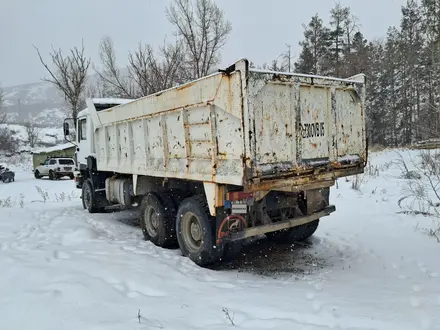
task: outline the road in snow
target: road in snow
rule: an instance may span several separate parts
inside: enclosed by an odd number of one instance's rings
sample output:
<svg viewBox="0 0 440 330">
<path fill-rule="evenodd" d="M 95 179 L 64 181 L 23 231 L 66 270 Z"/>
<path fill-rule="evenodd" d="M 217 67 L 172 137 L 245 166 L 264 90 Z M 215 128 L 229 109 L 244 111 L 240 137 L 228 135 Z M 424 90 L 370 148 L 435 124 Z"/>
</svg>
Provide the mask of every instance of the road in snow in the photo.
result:
<svg viewBox="0 0 440 330">
<path fill-rule="evenodd" d="M 338 188 L 332 187 L 331 199 L 338 209 L 335 213 L 321 221 L 321 227 L 307 244 L 292 246 L 274 246 L 263 240 L 245 247 L 244 254 L 239 260 L 204 270 L 180 255 L 179 250 L 164 250 L 144 241 L 140 230 L 136 225 L 137 213 L 127 211 L 111 214 L 89 214 L 82 209 L 79 193 L 70 180 L 53 181 L 33 179 L 32 173 L 16 170 L 16 183 L 0 184 L 0 200 L 12 207 L 0 207 L 0 329 L 11 330 L 146 329 L 230 329 L 234 327 L 226 317 L 224 309 L 228 310 L 237 329 L 380 329 L 386 330 L 421 329 L 440 329 L 440 244 L 421 230 L 431 224 L 431 219 L 397 214 L 397 204 L 404 181 L 397 178 L 398 170 L 392 167 L 388 170 L 381 169 L 378 177 L 366 176 L 360 192 L 353 190 L 345 179 L 339 180 Z M 372 155 L 372 163 L 382 165 L 396 155 L 391 152 Z M 45 204 L 35 185 L 48 192 Z"/>
</svg>

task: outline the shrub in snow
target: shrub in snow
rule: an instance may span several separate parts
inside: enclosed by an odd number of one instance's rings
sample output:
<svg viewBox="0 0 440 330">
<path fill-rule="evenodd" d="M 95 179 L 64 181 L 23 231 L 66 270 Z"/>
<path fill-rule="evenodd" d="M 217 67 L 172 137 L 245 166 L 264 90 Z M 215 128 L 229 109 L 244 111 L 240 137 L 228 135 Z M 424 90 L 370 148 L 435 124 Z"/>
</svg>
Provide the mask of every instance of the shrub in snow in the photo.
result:
<svg viewBox="0 0 440 330">
<path fill-rule="evenodd" d="M 10 208 L 14 205 L 13 204 L 11 197 L 8 197 L 4 199 L 0 199 L 0 207 L 5 208 Z"/>
<path fill-rule="evenodd" d="M 412 164 L 415 168 L 410 170 L 408 165 L 401 155 L 398 163 L 402 171 L 401 177 L 407 179 L 403 191 L 403 195 L 398 202 L 399 207 L 403 209 L 402 213 L 408 214 L 429 216 L 433 218 L 433 222 L 432 227 L 426 230 L 430 236 L 435 236 L 440 243 L 439 234 L 440 236 L 440 190 L 440 167 L 438 163 L 440 159 L 440 154 L 436 151 L 421 151 L 418 157 L 419 161 L 413 161 Z"/>
<path fill-rule="evenodd" d="M 47 191 L 45 191 L 41 188 L 37 186 L 36 185 L 36 189 L 39 194 L 42 198 L 43 203 L 45 203 L 49 200 L 49 196 Z"/>
</svg>

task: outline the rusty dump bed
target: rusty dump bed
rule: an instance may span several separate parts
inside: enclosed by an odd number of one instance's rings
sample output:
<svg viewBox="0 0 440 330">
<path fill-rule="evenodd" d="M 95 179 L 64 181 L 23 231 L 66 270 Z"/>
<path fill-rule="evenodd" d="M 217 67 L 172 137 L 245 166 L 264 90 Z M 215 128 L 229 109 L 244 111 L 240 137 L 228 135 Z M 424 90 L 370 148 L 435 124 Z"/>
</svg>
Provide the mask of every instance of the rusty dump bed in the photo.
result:
<svg viewBox="0 0 440 330">
<path fill-rule="evenodd" d="M 248 60 L 241 60 L 226 70 L 177 87 L 99 112 L 94 107 L 92 99 L 87 101 L 88 107 L 95 129 L 94 135 L 98 170 L 122 173 L 186 179 L 243 186 L 248 190 L 284 189 L 288 186 L 306 185 L 318 181 L 332 180 L 336 177 L 344 176 L 362 172 L 366 156 L 364 100 L 365 96 L 365 83 L 363 74 L 349 79 L 341 79 L 248 69 Z"/>
</svg>

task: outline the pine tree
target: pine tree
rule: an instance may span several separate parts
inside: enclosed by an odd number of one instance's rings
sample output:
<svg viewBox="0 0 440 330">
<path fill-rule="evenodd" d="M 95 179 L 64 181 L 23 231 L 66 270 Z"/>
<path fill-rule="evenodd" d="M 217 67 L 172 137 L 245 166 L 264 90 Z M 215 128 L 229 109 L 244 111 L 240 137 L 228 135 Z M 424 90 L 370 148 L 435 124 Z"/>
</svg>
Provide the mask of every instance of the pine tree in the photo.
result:
<svg viewBox="0 0 440 330">
<path fill-rule="evenodd" d="M 331 16 L 330 24 L 331 28 L 330 36 L 331 40 L 330 54 L 328 60 L 328 73 L 335 76 L 341 76 L 344 74 L 343 61 L 344 53 L 346 49 L 351 49 L 350 40 L 346 40 L 346 27 L 349 23 L 350 19 L 350 7 L 342 7 L 340 3 L 337 3 L 334 8 L 332 8 L 330 12 Z M 350 36 L 347 38 L 350 39 Z"/>
<path fill-rule="evenodd" d="M 368 44 L 368 72 L 365 72 L 367 79 L 366 107 L 367 123 L 367 135 L 371 145 L 383 145 L 385 142 L 385 130 L 386 126 L 385 119 L 385 112 L 387 100 L 386 95 L 383 90 L 385 78 L 384 77 L 384 56 L 385 52 L 382 40 L 377 40 Z"/>
<path fill-rule="evenodd" d="M 345 63 L 345 75 L 348 77 L 359 73 L 363 73 L 367 74 L 370 66 L 369 60 L 369 56 L 370 48 L 367 39 L 366 40 L 361 32 L 356 32 L 350 45 L 350 49 L 346 52 L 344 61 Z"/>
<path fill-rule="evenodd" d="M 421 13 L 423 24 L 423 30 L 426 38 L 425 45 L 422 56 L 424 67 L 425 94 L 423 101 L 424 110 L 421 118 L 423 125 L 429 129 L 430 137 L 440 137 L 440 49 L 440 1 L 436 0 L 422 0 L 421 5 Z"/>
<path fill-rule="evenodd" d="M 331 43 L 330 38 L 330 30 L 324 26 L 322 19 L 316 14 L 311 20 L 307 26 L 303 25 L 304 29 L 304 40 L 299 43 L 302 48 L 298 61 L 295 64 L 295 72 L 306 73 L 323 74 L 325 61 L 328 56 Z"/>
<path fill-rule="evenodd" d="M 304 29 L 304 40 L 300 42 L 301 52 L 295 67 L 296 72 L 348 77 L 360 73 L 365 73 L 367 77 L 367 97 L 366 110 L 368 135 L 372 144 L 380 144 L 388 146 L 399 146 L 409 144 L 421 139 L 440 137 L 440 0 L 406 0 L 405 5 L 401 7 L 401 21 L 399 27 L 389 27 L 383 39 L 368 42 L 358 27 L 357 18 L 353 16 L 349 7 L 343 7 L 338 2 L 329 14 L 331 18 L 329 28 L 324 25 L 322 19 L 316 14 Z"/>
<path fill-rule="evenodd" d="M 423 50 L 424 40 L 423 42 L 421 9 L 415 0 L 407 0 L 406 5 L 402 7 L 401 28 L 399 36 L 399 49 L 402 60 L 400 64 L 401 68 L 402 76 L 400 95 L 402 102 L 402 143 L 407 144 L 414 142 L 415 138 L 421 138 L 420 126 L 417 122 L 421 116 L 421 108 L 422 74 L 421 55 Z"/>
</svg>

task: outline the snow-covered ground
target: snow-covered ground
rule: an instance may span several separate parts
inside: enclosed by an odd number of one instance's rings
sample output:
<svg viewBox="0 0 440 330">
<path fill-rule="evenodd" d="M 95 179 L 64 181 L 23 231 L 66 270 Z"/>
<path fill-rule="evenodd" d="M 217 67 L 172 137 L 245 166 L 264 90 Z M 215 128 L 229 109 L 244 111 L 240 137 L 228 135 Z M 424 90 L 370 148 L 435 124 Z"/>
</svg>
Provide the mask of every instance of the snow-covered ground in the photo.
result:
<svg viewBox="0 0 440 330">
<path fill-rule="evenodd" d="M 135 211 L 127 211 L 110 214 L 89 214 L 82 209 L 79 193 L 71 180 L 52 181 L 34 179 L 30 171 L 16 166 L 16 182 L 0 185 L 0 279 L 0 329 L 73 329 L 229 329 L 235 326 L 225 317 L 228 312 L 237 329 L 374 329 L 389 330 L 420 329 L 440 329 L 440 244 L 423 229 L 432 227 L 432 218 L 397 214 L 401 210 L 397 204 L 407 180 L 399 178 L 400 170 L 387 162 L 397 158 L 394 151 L 371 154 L 371 175 L 364 175 L 359 190 L 352 189 L 353 178 L 339 180 L 338 187 L 332 187 L 331 199 L 338 209 L 335 213 L 324 219 L 315 235 L 305 244 L 291 246 L 273 245 L 264 240 L 246 246 L 239 260 L 207 269 L 200 268 L 174 250 L 162 249 L 142 240 Z"/>
</svg>

